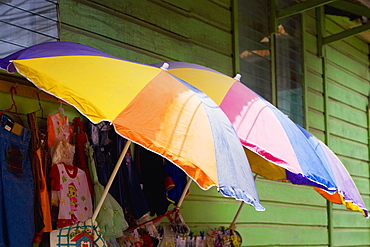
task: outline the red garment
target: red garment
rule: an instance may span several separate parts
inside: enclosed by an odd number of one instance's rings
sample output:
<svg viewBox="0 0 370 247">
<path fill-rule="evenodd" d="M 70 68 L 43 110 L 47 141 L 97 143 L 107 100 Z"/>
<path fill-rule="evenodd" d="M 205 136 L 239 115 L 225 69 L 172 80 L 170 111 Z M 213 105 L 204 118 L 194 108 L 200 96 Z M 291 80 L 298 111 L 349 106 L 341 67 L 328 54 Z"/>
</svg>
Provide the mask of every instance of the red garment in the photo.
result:
<svg viewBox="0 0 370 247">
<path fill-rule="evenodd" d="M 88 140 L 87 136 L 84 130 L 85 130 L 85 126 L 83 122 L 81 121 L 80 117 L 75 117 L 73 120 L 73 133 L 72 138 L 74 142 L 75 146 L 74 166 L 75 165 L 86 173 L 87 180 L 89 185 L 89 189 L 91 193 L 93 192 L 92 183 L 90 172 L 88 168 L 87 161 L 86 163 L 85 145 Z"/>
</svg>

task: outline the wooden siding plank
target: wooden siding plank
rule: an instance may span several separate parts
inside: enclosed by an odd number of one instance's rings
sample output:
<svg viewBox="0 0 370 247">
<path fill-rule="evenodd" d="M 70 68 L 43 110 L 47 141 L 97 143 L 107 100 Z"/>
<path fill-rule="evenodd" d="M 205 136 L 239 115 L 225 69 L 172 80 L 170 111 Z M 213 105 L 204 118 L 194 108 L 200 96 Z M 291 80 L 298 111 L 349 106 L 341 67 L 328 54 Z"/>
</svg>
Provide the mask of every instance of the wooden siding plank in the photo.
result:
<svg viewBox="0 0 370 247">
<path fill-rule="evenodd" d="M 368 95 L 365 95 L 366 92 L 361 92 L 361 93 L 354 91 L 350 88 L 344 86 L 335 82 L 331 81 L 328 84 L 328 95 L 330 98 L 342 103 L 350 106 L 356 109 L 357 110 L 363 111 L 363 114 L 366 114 L 365 111 L 369 102 Z"/>
<path fill-rule="evenodd" d="M 134 5 L 128 1 L 122 1 L 110 0 L 102 2 L 94 0 L 89 2 L 94 2 L 99 5 L 105 6 L 116 11 L 123 13 L 173 32 L 178 33 L 187 37 L 193 37 L 198 38 L 198 35 L 203 35 L 200 28 L 195 26 L 188 26 L 192 23 L 189 19 L 195 19 L 203 23 L 202 25 L 209 25 L 219 30 L 230 33 L 231 29 L 231 17 L 230 6 L 224 7 L 206 0 L 194 1 L 165 1 L 153 0 L 149 1 L 143 0 L 137 0 Z M 143 11 L 148 14 L 143 15 Z M 81 3 L 84 0 L 80 0 Z M 163 18 L 164 15 L 167 18 Z"/>
<path fill-rule="evenodd" d="M 312 90 L 308 90 L 307 95 L 306 94 L 307 101 L 309 105 L 309 108 L 311 108 L 317 111 L 323 112 L 324 110 L 324 100 L 322 94 L 315 92 L 310 91 Z"/>
<path fill-rule="evenodd" d="M 312 111 L 314 110 L 309 109 L 308 114 L 307 112 L 308 123 L 311 129 L 312 128 L 313 128 L 324 131 L 325 127 L 324 118 L 324 116 L 322 112 Z M 322 138 L 321 140 L 323 140 Z"/>
<path fill-rule="evenodd" d="M 251 225 L 253 226 L 242 227 L 238 227 L 237 229 L 243 237 L 243 246 L 289 246 L 293 247 L 308 246 L 322 247 L 327 246 L 327 232 L 326 227 L 311 227 L 297 226 L 283 227 L 275 225 Z"/>
<path fill-rule="evenodd" d="M 199 18 L 207 22 L 211 22 L 220 27 L 224 27 L 229 28 L 231 25 L 231 18 L 225 19 L 226 15 L 231 17 L 230 6 L 230 1 L 212 1 L 208 0 L 188 1 L 168 0 L 164 0 L 164 2 L 177 7 L 186 11 L 195 18 Z M 159 5 L 161 1 L 157 0 L 151 0 Z"/>
<path fill-rule="evenodd" d="M 261 181 L 257 181 L 257 191 L 258 189 L 260 199 L 264 201 L 289 204 L 307 205 L 311 206 L 320 207 L 326 204 L 320 195 L 314 191 L 312 187 L 306 186 L 294 185 L 290 183 L 281 182 L 264 179 Z"/>
<path fill-rule="evenodd" d="M 326 51 L 327 57 L 329 62 L 336 65 L 343 70 L 351 71 L 351 72 L 359 77 L 364 79 L 369 80 L 369 74 L 368 65 L 354 60 L 348 57 L 344 54 L 343 53 L 336 50 L 329 46 L 328 45 Z"/>
<path fill-rule="evenodd" d="M 346 157 L 338 155 L 338 158 L 342 161 L 346 168 L 349 173 L 354 176 L 358 176 L 370 178 L 370 171 L 368 161 L 366 161 L 354 159 L 351 157 Z"/>
<path fill-rule="evenodd" d="M 352 228 L 362 230 L 368 228 L 370 228 L 370 221 L 361 215 L 361 213 L 357 211 L 343 210 L 337 210 L 337 208 L 334 212 L 335 218 L 334 216 L 333 223 L 335 227 L 336 228 L 349 230 L 347 229 Z"/>
<path fill-rule="evenodd" d="M 163 54 L 155 53 L 149 50 L 119 41 L 110 39 L 109 37 L 101 36 L 97 34 L 66 25 L 62 25 L 61 36 L 61 40 L 75 42 L 91 46 L 105 52 L 118 57 L 132 61 L 149 64 L 158 62 L 171 61 L 177 61 L 177 60 L 200 64 L 214 69 L 226 74 L 232 74 L 232 58 L 210 51 L 195 45 L 187 45 L 183 50 L 182 55 L 183 59 L 179 58 L 175 53 L 167 54 L 169 53 Z M 175 54 L 175 57 L 170 56 Z"/>
<path fill-rule="evenodd" d="M 329 103 L 329 116 L 334 117 L 343 121 L 345 121 L 364 128 L 367 128 L 367 118 L 363 111 L 357 110 L 357 109 L 337 101 L 334 101 L 330 99 L 328 103 Z"/>
<path fill-rule="evenodd" d="M 357 229 L 350 229 L 346 230 L 338 230 L 334 231 L 334 235 L 335 245 L 338 246 L 369 246 L 370 240 L 370 235 L 368 230 L 366 229 L 361 230 L 361 231 Z"/>
<path fill-rule="evenodd" d="M 334 120 L 329 122 L 329 126 L 331 134 L 345 138 L 349 140 L 352 140 L 363 144 L 366 145 L 368 144 L 367 133 L 368 130 L 365 128 L 353 125 L 353 124 L 337 119 Z"/>
<path fill-rule="evenodd" d="M 309 186 L 305 186 L 293 185 L 289 183 L 269 180 L 259 177 L 256 182 L 257 188 L 261 202 L 262 201 L 273 203 L 278 203 L 300 205 L 307 205 L 317 207 L 325 207 L 325 200 Z M 202 200 L 204 199 L 208 201 L 221 201 L 225 202 L 230 200 L 230 198 L 226 198 L 220 195 L 216 188 L 211 188 L 210 190 L 204 191 L 197 186 L 196 184 L 192 183 L 190 190 L 190 194 L 185 198 L 191 200 Z M 239 202 L 233 199 L 233 202 L 239 204 Z"/>
<path fill-rule="evenodd" d="M 155 54 L 147 50 L 142 49 L 138 47 L 134 47 L 130 45 L 117 41 L 95 34 L 62 24 L 61 35 L 60 34 L 61 40 L 79 43 L 91 46 L 102 51 L 121 58 L 132 61 L 148 64 L 170 60 L 171 58 L 159 54 Z"/>
<path fill-rule="evenodd" d="M 322 74 L 322 63 L 320 58 L 318 58 L 316 54 L 314 54 L 307 52 L 306 57 L 306 63 L 307 69 L 316 72 L 314 73 Z"/>
<path fill-rule="evenodd" d="M 243 208 L 236 223 L 243 224 L 250 224 L 258 222 L 258 224 L 270 224 L 286 226 L 294 226 L 298 225 L 311 226 L 325 226 L 327 222 L 326 217 L 326 207 L 321 208 L 305 207 L 297 205 L 295 207 L 276 204 L 265 203 L 266 208 L 266 212 L 256 212 L 253 208 L 243 207 Z M 181 210 L 182 215 L 186 218 L 186 223 L 194 225 L 199 225 L 205 222 L 208 224 L 212 224 L 229 225 L 232 221 L 239 206 L 239 203 L 224 203 L 221 205 L 213 203 L 205 203 L 201 201 L 185 201 Z M 208 212 L 201 214 L 195 214 L 193 213 L 195 209 L 200 212 Z"/>
<path fill-rule="evenodd" d="M 360 143 L 348 140 L 334 136 L 330 136 L 330 147 L 333 151 L 335 153 L 343 156 L 355 158 L 361 160 L 366 160 L 368 159 L 368 155 L 369 149 L 367 145 L 360 144 Z"/>
<path fill-rule="evenodd" d="M 323 83 L 322 76 L 319 74 L 315 73 L 315 72 L 308 69 L 307 69 L 305 77 L 305 79 L 307 86 L 308 89 L 311 89 L 321 93 L 323 92 Z M 311 103 L 309 100 L 308 103 Z"/>
<path fill-rule="evenodd" d="M 178 49 L 185 48 L 178 45 L 185 46 L 191 44 L 195 44 L 222 54 L 231 56 L 232 50 L 232 41 L 231 32 L 226 32 L 210 25 L 192 18 L 174 13 L 149 1 L 138 1 L 144 5 L 140 8 L 133 9 L 141 9 L 140 18 L 116 11 L 97 4 L 81 0 L 77 4 L 76 2 L 66 1 L 61 4 L 61 19 L 63 23 L 106 36 L 130 44 L 160 53 L 165 54 L 169 52 L 180 54 Z M 147 15 L 142 15 L 142 8 L 153 14 Z M 156 16 L 148 20 L 143 17 L 149 18 L 149 16 Z M 166 18 L 161 17 L 166 16 Z"/>
<path fill-rule="evenodd" d="M 317 54 L 317 39 L 315 35 L 309 33 L 308 32 L 306 36 L 305 34 L 305 45 L 306 51 L 307 51 L 313 54 Z"/>
<path fill-rule="evenodd" d="M 333 64 L 329 63 L 327 67 L 327 74 L 329 79 L 338 83 L 358 93 L 366 96 L 366 94 L 369 90 L 370 85 L 369 84 L 369 80 L 358 77 L 357 75 L 349 71 L 344 70 L 341 68 Z"/>
</svg>

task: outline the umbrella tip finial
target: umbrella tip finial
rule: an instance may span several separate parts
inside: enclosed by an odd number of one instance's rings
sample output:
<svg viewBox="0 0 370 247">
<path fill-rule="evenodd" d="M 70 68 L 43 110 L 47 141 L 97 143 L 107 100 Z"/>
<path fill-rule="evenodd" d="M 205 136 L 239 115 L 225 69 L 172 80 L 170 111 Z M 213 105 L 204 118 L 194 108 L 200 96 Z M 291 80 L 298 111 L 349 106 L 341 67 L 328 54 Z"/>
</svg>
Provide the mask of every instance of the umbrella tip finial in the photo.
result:
<svg viewBox="0 0 370 247">
<path fill-rule="evenodd" d="M 169 66 L 169 64 L 167 63 L 163 63 L 162 67 L 160 68 L 166 71 L 168 70 Z"/>
<path fill-rule="evenodd" d="M 237 75 L 233 78 L 236 80 L 240 81 L 241 77 L 241 74 L 235 74 Z"/>
</svg>

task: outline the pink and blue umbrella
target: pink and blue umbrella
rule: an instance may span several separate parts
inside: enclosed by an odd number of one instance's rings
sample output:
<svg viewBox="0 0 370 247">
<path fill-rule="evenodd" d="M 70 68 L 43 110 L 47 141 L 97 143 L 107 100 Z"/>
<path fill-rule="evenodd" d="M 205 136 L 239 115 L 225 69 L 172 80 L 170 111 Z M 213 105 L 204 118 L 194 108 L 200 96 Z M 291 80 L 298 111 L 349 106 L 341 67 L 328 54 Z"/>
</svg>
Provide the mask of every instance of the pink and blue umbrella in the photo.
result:
<svg viewBox="0 0 370 247">
<path fill-rule="evenodd" d="M 277 108 L 243 84 L 236 78 L 232 78 L 209 68 L 195 64 L 180 62 L 167 62 L 168 72 L 198 88 L 214 100 L 226 114 L 233 125 L 246 152 L 253 172 L 266 178 L 273 180 L 289 181 L 294 184 L 309 185 L 331 194 L 339 193 L 343 181 L 339 171 L 345 170 L 343 165 L 328 158 L 333 156 L 323 156 L 306 136 L 299 127 Z M 357 190 L 348 191 L 352 197 L 347 196 L 348 201 L 353 199 L 352 204 L 359 207 L 352 206 L 348 208 L 361 211 L 367 218 L 368 214 Z M 152 66 L 161 67 L 164 63 L 159 63 Z M 341 175 L 351 178 L 347 173 Z M 337 202 L 334 198 L 327 198 L 332 201 Z M 333 166 L 337 169 L 335 173 Z"/>
</svg>

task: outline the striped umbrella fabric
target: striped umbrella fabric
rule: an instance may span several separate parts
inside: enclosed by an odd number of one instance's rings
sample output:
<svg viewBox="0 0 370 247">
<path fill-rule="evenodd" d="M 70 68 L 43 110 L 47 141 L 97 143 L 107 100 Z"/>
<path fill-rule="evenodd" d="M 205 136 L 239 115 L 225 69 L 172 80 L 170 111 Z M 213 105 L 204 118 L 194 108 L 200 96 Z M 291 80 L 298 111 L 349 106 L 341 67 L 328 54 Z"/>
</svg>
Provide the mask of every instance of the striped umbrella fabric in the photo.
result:
<svg viewBox="0 0 370 247">
<path fill-rule="evenodd" d="M 93 123 L 108 121 L 113 124 L 118 134 L 164 157 L 178 166 L 204 190 L 217 186 L 222 195 L 246 202 L 260 211 L 264 210 L 259 200 L 249 163 L 235 132 L 228 118 L 216 104 L 202 92 L 164 70 L 147 65 L 118 58 L 84 45 L 68 42 L 50 42 L 29 47 L 0 60 L 0 67 L 11 72 L 17 72 L 29 80 L 38 88 L 72 105 Z"/>
<path fill-rule="evenodd" d="M 337 189 L 334 193 L 315 187 L 316 191 L 317 191 L 324 197 L 328 200 L 338 204 L 343 204 L 349 209 L 362 212 L 363 215 L 368 218 L 369 217 L 369 213 L 361 196 L 354 182 L 349 173 L 343 164 L 340 160 L 329 147 L 302 127 L 298 125 L 298 127 L 310 142 L 322 161 L 329 167 L 331 175 L 336 185 Z"/>
<path fill-rule="evenodd" d="M 298 126 L 283 113 L 269 102 L 240 82 L 238 78 L 232 78 L 209 68 L 200 65 L 182 62 L 165 62 L 170 73 L 201 90 L 214 100 L 226 114 L 233 125 L 248 157 L 253 172 L 266 178 L 273 180 L 289 181 L 294 184 L 314 186 L 327 194 L 334 194 L 340 191 L 339 185 L 341 178 L 333 176 L 333 165 L 331 161 L 323 158 Z M 364 208 L 362 200 L 356 200 L 352 202 L 359 207 L 348 207 L 349 209 L 362 211 L 364 215 L 369 216 Z M 361 198 L 356 190 L 351 190 L 357 199 Z M 157 67 L 163 66 L 163 62 L 151 65 Z M 342 164 L 334 163 L 344 168 Z M 332 197 L 331 201 L 336 202 Z"/>
</svg>

